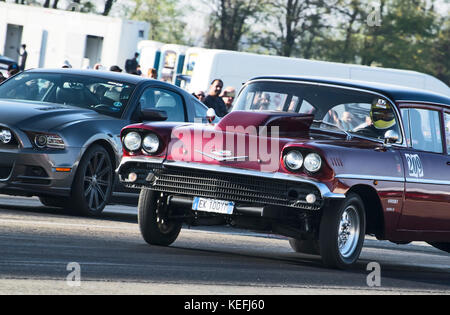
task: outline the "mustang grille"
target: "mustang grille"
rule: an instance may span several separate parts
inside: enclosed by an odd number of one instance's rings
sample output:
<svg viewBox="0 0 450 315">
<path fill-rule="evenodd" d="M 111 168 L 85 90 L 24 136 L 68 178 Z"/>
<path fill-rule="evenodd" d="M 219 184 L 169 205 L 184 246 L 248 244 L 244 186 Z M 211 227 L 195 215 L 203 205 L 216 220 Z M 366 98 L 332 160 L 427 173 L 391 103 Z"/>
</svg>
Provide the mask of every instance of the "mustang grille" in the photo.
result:
<svg viewBox="0 0 450 315">
<path fill-rule="evenodd" d="M 130 165 L 121 171 L 122 180 L 131 172 L 137 173 L 138 179 L 133 183 L 125 183 L 128 188 L 140 188 L 145 187 L 153 190 L 172 194 L 203 197 L 225 200 L 254 205 L 271 205 L 288 207 L 311 210 L 317 210 L 321 208 L 323 204 L 320 193 L 314 185 L 303 183 L 290 182 L 281 180 L 261 178 L 252 176 L 231 174 L 226 173 L 175 167 L 170 166 L 168 167 L 157 164 L 130 163 Z M 313 193 L 317 196 L 317 201 L 312 204 L 306 203 L 306 195 Z"/>
</svg>

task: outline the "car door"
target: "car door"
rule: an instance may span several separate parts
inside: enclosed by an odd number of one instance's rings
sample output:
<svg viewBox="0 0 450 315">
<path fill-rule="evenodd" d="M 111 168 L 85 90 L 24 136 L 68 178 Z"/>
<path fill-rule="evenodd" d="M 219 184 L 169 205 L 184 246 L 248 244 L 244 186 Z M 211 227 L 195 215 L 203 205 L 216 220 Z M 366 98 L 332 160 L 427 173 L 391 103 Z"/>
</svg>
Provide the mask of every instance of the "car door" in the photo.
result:
<svg viewBox="0 0 450 315">
<path fill-rule="evenodd" d="M 135 117 L 139 116 L 139 112 L 143 109 L 151 109 L 162 110 L 166 112 L 168 117 L 166 121 L 171 122 L 183 122 L 188 121 L 188 118 L 185 100 L 181 94 L 172 89 L 167 88 L 158 86 L 149 86 L 144 89 L 139 99 L 139 104 L 137 107 L 133 116 Z"/>
<path fill-rule="evenodd" d="M 440 107 L 411 106 L 401 109 L 408 135 L 408 147 L 402 154 L 405 167 L 405 202 L 399 226 L 399 230 L 441 232 L 450 232 L 450 161 L 448 141 L 449 137 L 449 130 L 444 128 L 444 120 L 449 120 L 449 114 L 444 112 Z"/>
</svg>

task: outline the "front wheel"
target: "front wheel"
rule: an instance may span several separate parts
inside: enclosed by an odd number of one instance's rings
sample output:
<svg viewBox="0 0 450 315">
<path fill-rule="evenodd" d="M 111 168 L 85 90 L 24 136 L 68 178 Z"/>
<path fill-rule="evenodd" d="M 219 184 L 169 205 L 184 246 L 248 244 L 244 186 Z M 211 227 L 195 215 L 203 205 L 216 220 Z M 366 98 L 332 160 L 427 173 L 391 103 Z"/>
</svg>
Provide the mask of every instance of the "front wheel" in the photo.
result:
<svg viewBox="0 0 450 315">
<path fill-rule="evenodd" d="M 315 240 L 300 240 L 292 238 L 289 238 L 289 243 L 291 247 L 295 252 L 300 253 L 311 255 L 316 255 L 316 256 L 320 255 L 320 253 L 319 242 Z"/>
<path fill-rule="evenodd" d="M 319 242 L 320 252 L 323 261 L 326 266 L 332 268 L 346 269 L 352 266 L 358 260 L 361 253 L 364 242 L 366 227 L 366 217 L 363 203 L 360 197 L 355 194 L 350 194 L 343 203 L 340 209 L 326 209 L 323 214 L 320 227 L 320 235 Z"/>
<path fill-rule="evenodd" d="M 114 179 L 114 171 L 112 161 L 110 156 L 106 149 L 99 145 L 94 145 L 87 150 L 80 163 L 73 183 L 71 201 L 69 207 L 79 214 L 89 216 L 95 216 L 101 214 L 108 203 L 112 194 Z"/>
<path fill-rule="evenodd" d="M 444 252 L 450 253 L 450 243 L 442 243 L 430 242 L 429 244 L 437 249 L 441 250 L 442 251 L 446 251 Z"/>
<path fill-rule="evenodd" d="M 145 241 L 150 245 L 167 246 L 171 245 L 177 238 L 181 230 L 182 222 L 172 221 L 167 218 L 168 212 L 166 199 L 163 194 L 146 189 L 142 189 L 139 197 L 138 210 L 138 221 L 141 233 Z"/>
</svg>

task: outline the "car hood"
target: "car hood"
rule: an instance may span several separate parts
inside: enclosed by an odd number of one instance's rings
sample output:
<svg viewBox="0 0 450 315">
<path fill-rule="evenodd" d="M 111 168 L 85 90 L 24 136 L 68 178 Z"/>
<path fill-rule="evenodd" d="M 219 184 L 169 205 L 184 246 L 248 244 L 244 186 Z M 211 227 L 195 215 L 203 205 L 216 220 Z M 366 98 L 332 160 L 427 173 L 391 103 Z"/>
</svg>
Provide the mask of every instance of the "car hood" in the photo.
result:
<svg viewBox="0 0 450 315">
<path fill-rule="evenodd" d="M 92 110 L 79 108 L 66 105 L 24 101 L 0 100 L 0 124 L 32 131 L 46 131 L 57 128 L 62 125 L 75 122 L 103 118 L 107 117 Z"/>
</svg>

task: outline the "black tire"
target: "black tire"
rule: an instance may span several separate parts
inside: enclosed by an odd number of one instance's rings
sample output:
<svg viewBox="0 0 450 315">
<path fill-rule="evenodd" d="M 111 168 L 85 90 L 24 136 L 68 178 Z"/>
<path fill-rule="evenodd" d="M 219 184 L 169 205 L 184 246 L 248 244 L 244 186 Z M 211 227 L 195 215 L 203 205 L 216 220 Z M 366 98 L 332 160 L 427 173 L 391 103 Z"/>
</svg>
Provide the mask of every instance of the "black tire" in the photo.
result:
<svg viewBox="0 0 450 315">
<path fill-rule="evenodd" d="M 430 242 L 429 244 L 437 249 L 438 249 L 445 252 L 450 253 L 450 243 L 442 243 L 434 242 Z"/>
<path fill-rule="evenodd" d="M 164 204 L 165 200 L 161 198 L 161 194 L 147 189 L 142 189 L 139 197 L 138 210 L 138 221 L 141 233 L 141 234 L 146 242 L 151 245 L 164 246 L 169 246 L 176 240 L 181 230 L 182 224 L 181 222 L 169 221 L 165 220 L 161 221 L 158 210 L 167 205 Z"/>
<path fill-rule="evenodd" d="M 321 220 L 319 244 L 321 257 L 324 265 L 330 268 L 347 269 L 356 263 L 361 253 L 364 243 L 366 227 L 366 216 L 363 202 L 359 196 L 355 194 L 349 194 L 339 209 L 325 209 Z M 346 218 L 344 214 L 347 214 Z"/>
<path fill-rule="evenodd" d="M 68 204 L 68 198 L 60 197 L 52 197 L 42 196 L 40 197 L 39 198 L 40 202 L 45 206 L 49 207 L 60 208 L 66 208 Z"/>
<path fill-rule="evenodd" d="M 320 255 L 320 251 L 319 242 L 315 240 L 298 240 L 293 238 L 289 238 L 289 243 L 291 247 L 295 252 L 300 253 L 311 255 Z"/>
<path fill-rule="evenodd" d="M 105 148 L 99 145 L 94 145 L 87 150 L 82 159 L 77 170 L 72 188 L 72 193 L 69 207 L 77 214 L 85 216 L 99 216 L 110 201 L 114 182 L 114 170 L 110 155 Z"/>
</svg>

